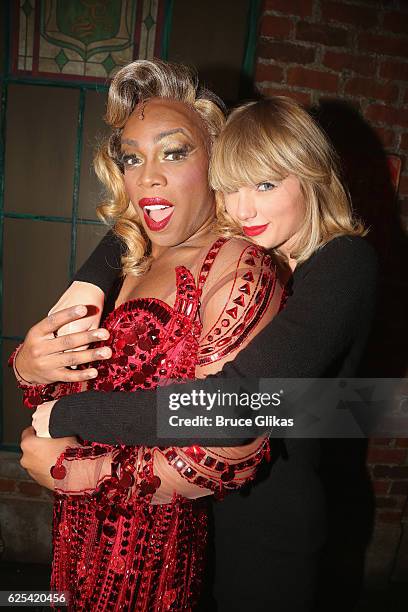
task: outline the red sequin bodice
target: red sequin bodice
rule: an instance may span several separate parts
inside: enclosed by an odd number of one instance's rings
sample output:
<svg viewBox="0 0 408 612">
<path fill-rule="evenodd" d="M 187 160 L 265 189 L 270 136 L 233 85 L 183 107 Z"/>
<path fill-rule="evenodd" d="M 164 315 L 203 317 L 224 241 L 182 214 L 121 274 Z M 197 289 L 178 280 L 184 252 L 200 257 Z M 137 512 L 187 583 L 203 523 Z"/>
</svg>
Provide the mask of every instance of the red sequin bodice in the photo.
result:
<svg viewBox="0 0 408 612">
<path fill-rule="evenodd" d="M 268 447 L 266 439 L 239 449 L 210 449 L 199 446 L 166 448 L 85 443 L 66 449 L 52 469 L 56 491 L 54 508 L 52 589 L 69 592 L 71 597 L 70 609 L 77 611 L 192 611 L 199 595 L 204 565 L 207 539 L 207 498 L 188 499 L 177 492 L 184 489 L 176 484 L 174 478 L 184 481 L 184 486 L 195 487 L 193 498 L 213 492 L 219 496 L 242 485 L 251 478 Z M 226 239 L 219 239 L 211 247 L 200 270 L 197 286 L 191 273 L 184 267 L 176 267 L 176 299 L 173 307 L 156 298 L 139 298 L 124 303 L 109 314 L 104 323 L 110 334 L 111 360 L 96 363 L 99 377 L 88 384 L 88 389 L 102 392 L 152 389 L 169 381 L 194 378 L 196 365 L 212 363 L 238 348 L 271 306 L 272 295 L 276 303 L 272 306 L 277 312 L 281 294 L 276 288 L 276 275 L 269 256 L 260 249 L 250 245 L 244 246 L 236 264 L 236 274 L 228 290 L 224 305 L 210 329 L 203 336 L 199 312 L 201 292 L 213 264 Z M 81 390 L 81 383 L 30 387 L 25 390 L 25 402 L 28 407 Z M 174 475 L 163 481 L 170 472 Z M 161 463 L 161 471 L 155 468 Z"/>
<path fill-rule="evenodd" d="M 99 463 L 107 453 L 111 452 L 111 472 L 98 479 L 97 493 L 67 496 L 68 483 L 64 492 L 56 495 L 53 536 L 54 552 L 52 588 L 71 593 L 71 608 L 76 611 L 104 610 L 190 610 L 199 594 L 207 537 L 207 512 L 205 499 L 191 500 L 175 495 L 170 504 L 150 504 L 155 491 L 160 487 L 160 478 L 154 474 L 152 461 L 154 448 L 86 444 L 82 447 L 68 449 L 54 468 L 54 475 L 63 481 L 71 462 L 80 459 Z M 102 391 L 131 391 L 141 388 L 153 388 L 169 379 L 181 379 L 194 377 L 201 326 L 197 317 L 200 293 L 190 272 L 182 266 L 176 269 L 177 296 L 173 308 L 159 299 L 137 299 L 124 303 L 109 314 L 104 323 L 111 336 L 106 344 L 112 348 L 112 359 L 96 364 L 100 375 L 88 385 L 90 389 Z"/>
</svg>

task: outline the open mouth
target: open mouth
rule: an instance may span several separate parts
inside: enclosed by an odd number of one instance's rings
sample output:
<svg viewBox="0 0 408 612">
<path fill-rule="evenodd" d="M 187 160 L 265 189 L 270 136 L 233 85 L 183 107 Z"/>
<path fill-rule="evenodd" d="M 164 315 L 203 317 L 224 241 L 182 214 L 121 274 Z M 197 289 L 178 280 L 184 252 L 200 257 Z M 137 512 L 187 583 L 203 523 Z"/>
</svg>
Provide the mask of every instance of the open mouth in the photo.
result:
<svg viewBox="0 0 408 612">
<path fill-rule="evenodd" d="M 164 228 L 169 222 L 174 211 L 174 205 L 167 201 L 161 198 L 144 198 L 139 201 L 139 206 L 143 209 L 146 226 L 153 231 L 158 231 Z"/>
</svg>

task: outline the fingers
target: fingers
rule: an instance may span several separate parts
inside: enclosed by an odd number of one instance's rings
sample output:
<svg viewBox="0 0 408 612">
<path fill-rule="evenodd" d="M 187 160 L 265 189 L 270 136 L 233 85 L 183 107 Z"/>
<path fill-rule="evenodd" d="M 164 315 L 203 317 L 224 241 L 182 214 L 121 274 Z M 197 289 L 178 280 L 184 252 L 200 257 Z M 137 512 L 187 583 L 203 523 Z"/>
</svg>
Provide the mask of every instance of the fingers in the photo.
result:
<svg viewBox="0 0 408 612">
<path fill-rule="evenodd" d="M 67 351 L 77 350 L 81 348 L 87 347 L 92 343 L 103 341 L 108 339 L 110 334 L 106 329 L 101 328 L 94 331 L 79 332 L 61 336 L 57 336 L 57 337 L 43 342 L 42 349 L 44 355 L 49 355 L 55 353 L 60 353 Z"/>
<path fill-rule="evenodd" d="M 23 442 L 25 438 L 35 435 L 35 429 L 31 426 L 29 426 L 22 431 L 21 437 L 21 441 Z"/>
<path fill-rule="evenodd" d="M 31 329 L 31 333 L 34 329 L 40 336 L 46 336 L 53 335 L 53 333 L 58 331 L 60 327 L 78 319 L 83 318 L 87 313 L 87 307 L 83 305 L 78 305 L 78 306 L 67 308 L 57 312 L 50 314 Z"/>
<path fill-rule="evenodd" d="M 81 365 L 110 358 L 112 356 L 112 352 L 110 348 L 105 346 L 97 348 L 89 349 L 82 351 L 72 351 L 58 354 L 52 356 L 53 366 L 58 369 Z"/>
</svg>

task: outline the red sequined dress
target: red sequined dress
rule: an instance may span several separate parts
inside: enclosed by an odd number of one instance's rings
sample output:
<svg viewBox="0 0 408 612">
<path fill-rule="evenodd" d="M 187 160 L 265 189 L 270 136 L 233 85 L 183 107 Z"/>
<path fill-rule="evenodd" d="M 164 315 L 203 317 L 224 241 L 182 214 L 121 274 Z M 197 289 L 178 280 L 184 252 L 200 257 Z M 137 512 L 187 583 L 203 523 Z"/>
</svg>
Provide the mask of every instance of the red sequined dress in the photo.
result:
<svg viewBox="0 0 408 612">
<path fill-rule="evenodd" d="M 77 611 L 187 611 L 193 609 L 199 596 L 207 542 L 207 516 L 206 495 L 214 493 L 219 496 L 242 485 L 253 477 L 257 466 L 267 450 L 267 439 L 260 439 L 249 445 L 236 448 L 172 447 L 116 446 L 84 442 L 65 450 L 52 469 L 56 490 L 54 503 L 52 589 L 70 592 L 70 609 Z M 87 388 L 103 392 L 153 388 L 170 380 L 194 378 L 196 365 L 216 361 L 239 347 L 275 299 L 277 311 L 281 294 L 269 256 L 251 244 L 243 247 L 229 296 L 215 324 L 203 337 L 199 313 L 200 297 L 206 279 L 216 258 L 226 241 L 220 238 L 209 251 L 200 272 L 197 283 L 185 267 L 176 267 L 177 292 L 174 307 L 158 299 L 138 298 L 124 303 L 110 313 L 103 324 L 111 332 L 107 344 L 112 348 L 112 359 L 96 364 L 100 375 Z M 25 403 L 30 407 L 80 390 L 80 384 L 66 383 L 25 388 Z"/>
</svg>

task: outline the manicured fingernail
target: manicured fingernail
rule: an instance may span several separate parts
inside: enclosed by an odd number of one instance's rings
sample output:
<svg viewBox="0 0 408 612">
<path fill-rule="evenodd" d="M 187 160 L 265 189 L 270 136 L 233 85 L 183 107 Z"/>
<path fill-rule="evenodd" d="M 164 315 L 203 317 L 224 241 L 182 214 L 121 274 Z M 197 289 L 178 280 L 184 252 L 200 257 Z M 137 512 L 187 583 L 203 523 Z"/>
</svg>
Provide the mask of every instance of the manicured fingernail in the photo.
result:
<svg viewBox="0 0 408 612">
<path fill-rule="evenodd" d="M 103 357 L 109 357 L 111 353 L 110 349 L 106 348 L 102 348 L 98 350 L 97 349 L 96 353 L 98 356 Z"/>
<path fill-rule="evenodd" d="M 87 309 L 86 306 L 80 305 L 81 306 L 76 306 L 74 309 L 74 314 L 77 315 L 83 316 L 84 315 L 87 313 Z"/>
<path fill-rule="evenodd" d="M 96 331 L 95 333 L 94 331 L 93 337 L 100 339 L 107 339 L 109 336 L 109 332 L 105 331 Z"/>
<path fill-rule="evenodd" d="M 88 373 L 88 378 L 96 378 L 98 374 L 97 370 L 90 370 Z"/>
</svg>

